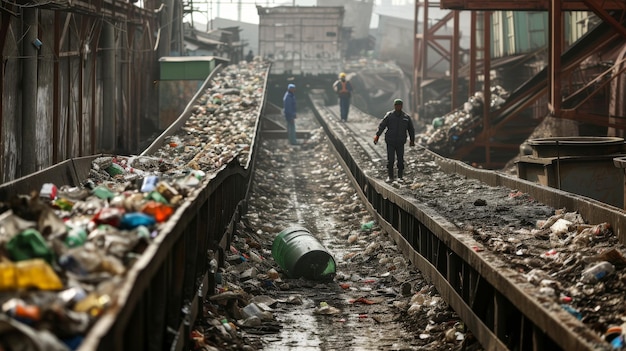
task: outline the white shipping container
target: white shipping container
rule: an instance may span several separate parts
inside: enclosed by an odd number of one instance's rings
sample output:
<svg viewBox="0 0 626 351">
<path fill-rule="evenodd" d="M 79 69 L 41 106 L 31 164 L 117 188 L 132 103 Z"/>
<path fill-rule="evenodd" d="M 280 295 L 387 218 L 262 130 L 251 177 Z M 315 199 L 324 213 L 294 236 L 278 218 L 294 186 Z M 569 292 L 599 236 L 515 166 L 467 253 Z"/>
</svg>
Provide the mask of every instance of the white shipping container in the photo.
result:
<svg viewBox="0 0 626 351">
<path fill-rule="evenodd" d="M 341 69 L 343 56 L 342 54 L 341 31 L 344 13 L 344 8 L 335 6 L 323 7 L 290 7 L 284 6 L 268 8 L 257 6 L 259 17 L 259 55 L 273 61 L 272 74 L 330 74 L 335 75 Z"/>
</svg>

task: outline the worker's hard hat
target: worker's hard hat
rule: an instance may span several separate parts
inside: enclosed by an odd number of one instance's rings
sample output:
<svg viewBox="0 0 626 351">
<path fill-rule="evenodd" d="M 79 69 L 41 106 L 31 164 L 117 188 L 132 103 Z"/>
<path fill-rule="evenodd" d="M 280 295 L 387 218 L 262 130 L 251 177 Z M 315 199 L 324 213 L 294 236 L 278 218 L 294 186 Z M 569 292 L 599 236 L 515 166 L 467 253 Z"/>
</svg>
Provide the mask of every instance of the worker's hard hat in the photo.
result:
<svg viewBox="0 0 626 351">
<path fill-rule="evenodd" d="M 347 75 L 343 72 L 342 71 L 339 75 L 339 78 L 345 78 L 346 76 Z"/>
</svg>

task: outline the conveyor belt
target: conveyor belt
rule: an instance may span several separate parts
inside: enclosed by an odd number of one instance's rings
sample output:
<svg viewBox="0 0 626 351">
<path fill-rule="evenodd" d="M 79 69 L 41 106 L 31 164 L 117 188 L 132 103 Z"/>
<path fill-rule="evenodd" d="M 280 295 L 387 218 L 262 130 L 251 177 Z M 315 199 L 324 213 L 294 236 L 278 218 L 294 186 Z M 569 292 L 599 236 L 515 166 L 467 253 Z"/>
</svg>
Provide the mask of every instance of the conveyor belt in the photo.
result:
<svg viewBox="0 0 626 351">
<path fill-rule="evenodd" d="M 378 119 L 356 119 L 344 124 L 340 123 L 335 110 L 324 105 L 322 96 L 312 94 L 310 98 L 320 122 L 328 134 L 344 167 L 372 213 L 376 214 L 382 227 L 392 235 L 405 255 L 436 285 L 439 291 L 488 350 L 598 350 L 610 348 L 607 343 L 562 309 L 531 297 L 534 287 L 522 279 L 519 273 L 503 268 L 500 257 L 490 252 L 477 253 L 474 248 L 481 245 L 441 215 L 408 195 L 405 187 L 398 189 L 381 181 L 385 160 L 384 143 L 374 146 L 371 140 L 377 125 Z M 228 248 L 237 220 L 245 212 L 247 192 L 253 177 L 255 153 L 265 101 L 265 93 L 259 102 L 260 107 L 252 137 L 248 161 L 243 166 L 237 158 L 213 171 L 207 181 L 178 208 L 172 219 L 163 225 L 158 236 L 128 272 L 115 308 L 104 313 L 89 332 L 79 350 L 184 350 L 189 329 L 201 309 L 200 302 L 211 291 L 214 277 L 208 272 L 207 250 L 214 251 L 219 261 L 223 259 L 223 251 Z M 575 208 L 591 222 L 610 221 L 617 235 L 622 238 L 626 224 L 622 212 L 610 206 L 493 172 L 477 170 L 455 161 L 438 157 L 426 150 L 418 149 L 429 162 L 445 172 L 457 174 L 493 186 L 504 186 L 522 191 L 555 208 Z M 99 155 L 67 161 L 41 172 L 0 187 L 2 197 L 17 193 L 26 193 L 49 181 L 77 186 L 88 176 L 91 161 Z M 174 127 L 166 131 L 149 149 L 156 149 L 181 127 L 189 113 L 188 108 Z"/>
<path fill-rule="evenodd" d="M 392 234 L 404 253 L 436 286 L 439 292 L 461 317 L 487 350 L 600 350 L 612 348 L 596 332 L 589 329 L 554 301 L 538 297 L 537 288 L 528 282 L 520 272 L 507 268 L 500 255 L 481 249 L 482 245 L 432 208 L 418 202 L 405 188 L 383 183 L 381 177 L 385 170 L 382 163 L 376 165 L 381 172 L 371 172 L 371 160 L 381 158 L 384 147 L 374 147 L 372 141 L 378 120 L 374 118 L 369 122 L 360 120 L 345 124 L 339 123 L 336 111 L 324 105 L 324 98 L 311 93 L 310 99 L 319 120 L 329 135 L 344 166 L 351 174 L 353 182 L 372 212 L 387 231 Z M 590 223 L 605 221 L 613 223 L 616 234 L 622 236 L 624 217 L 620 210 L 598 202 L 494 172 L 477 170 L 455 161 L 442 158 L 423 149 L 417 152 L 429 154 L 428 158 L 445 172 L 479 180 L 490 186 L 504 186 L 522 191 L 556 208 L 578 209 L 583 217 L 590 217 Z"/>
<path fill-rule="evenodd" d="M 110 307 L 95 319 L 77 350 L 85 351 L 100 350 L 187 350 L 191 325 L 201 315 L 203 298 L 214 289 L 215 277 L 209 271 L 209 251 L 223 265 L 224 248 L 228 248 L 237 223 L 245 210 L 246 198 L 252 179 L 257 142 L 260 129 L 260 120 L 265 102 L 265 94 L 260 94 L 248 113 L 257 122 L 248 124 L 250 145 L 239 153 L 231 153 L 231 159 L 223 157 L 218 164 L 212 162 L 205 169 L 206 175 L 194 189 L 190 191 L 168 220 L 152 228 L 157 235 L 125 272 L 111 299 Z M 107 155 L 93 155 L 65 161 L 41 171 L 0 186 L 0 200 L 5 201 L 16 195 L 24 195 L 41 189 L 43 184 L 52 183 L 57 186 L 82 187 L 93 171 L 92 161 Z M 198 100 L 208 92 L 213 78 L 223 67 L 215 69 L 182 114 L 139 158 L 144 159 L 149 158 L 163 146 L 170 137 L 179 135 L 181 139 L 190 134 L 186 124 L 192 113 L 194 103 L 205 107 L 206 103 Z M 206 149 L 211 143 L 199 144 L 197 149 L 185 146 L 185 150 L 198 150 L 198 154 L 182 154 L 179 158 L 181 169 L 190 166 L 185 163 L 188 158 L 195 168 L 204 162 L 198 156 L 206 156 Z M 251 91 L 266 91 L 268 65 L 261 65 L 258 83 Z M 196 125 L 209 116 L 201 115 L 195 121 Z M 57 291 L 43 291 L 52 295 Z M 224 79 L 234 79 L 230 76 Z"/>
</svg>

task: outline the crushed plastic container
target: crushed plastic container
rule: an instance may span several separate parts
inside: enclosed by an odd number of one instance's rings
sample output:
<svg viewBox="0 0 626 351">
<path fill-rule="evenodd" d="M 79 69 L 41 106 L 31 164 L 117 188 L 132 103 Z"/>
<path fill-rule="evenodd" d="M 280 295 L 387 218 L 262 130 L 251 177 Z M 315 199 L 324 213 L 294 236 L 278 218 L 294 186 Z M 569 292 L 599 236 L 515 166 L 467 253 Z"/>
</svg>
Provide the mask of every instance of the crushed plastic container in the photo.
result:
<svg viewBox="0 0 626 351">
<path fill-rule="evenodd" d="M 274 259 L 287 275 L 293 278 L 298 278 L 302 277 L 312 280 L 332 280 L 336 272 L 336 266 L 334 258 L 320 242 L 304 227 L 294 226 L 283 230 L 275 238 L 272 245 L 272 255 Z"/>
<path fill-rule="evenodd" d="M 601 261 L 588 268 L 583 271 L 581 275 L 581 279 L 583 282 L 592 284 L 595 283 L 609 275 L 613 274 L 615 271 L 615 267 L 610 263 L 606 261 Z"/>
</svg>

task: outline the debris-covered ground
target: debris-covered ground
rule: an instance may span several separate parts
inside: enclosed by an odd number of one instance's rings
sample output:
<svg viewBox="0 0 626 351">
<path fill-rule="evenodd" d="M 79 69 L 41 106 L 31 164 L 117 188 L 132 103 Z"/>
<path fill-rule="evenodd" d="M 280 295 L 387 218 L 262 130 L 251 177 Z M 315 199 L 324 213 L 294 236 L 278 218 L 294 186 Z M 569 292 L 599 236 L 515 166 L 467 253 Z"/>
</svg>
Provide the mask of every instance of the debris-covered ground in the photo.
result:
<svg viewBox="0 0 626 351">
<path fill-rule="evenodd" d="M 226 266 L 221 271 L 221 283 L 216 294 L 206 300 L 204 314 L 194 329 L 194 350 L 260 349 L 277 350 L 320 350 L 329 349 L 362 350 L 442 350 L 479 349 L 468 330 L 432 287 L 402 256 L 391 239 L 374 223 L 331 152 L 321 129 L 316 129 L 312 137 L 299 146 L 289 147 L 284 139 L 264 141 L 259 155 L 249 209 L 232 243 Z M 272 257 L 272 241 L 282 231 L 295 225 L 305 227 L 324 245 L 336 260 L 336 276 L 331 280 L 310 280 L 288 276 Z M 311 115 L 299 113 L 298 128 L 315 127 Z"/>
</svg>

